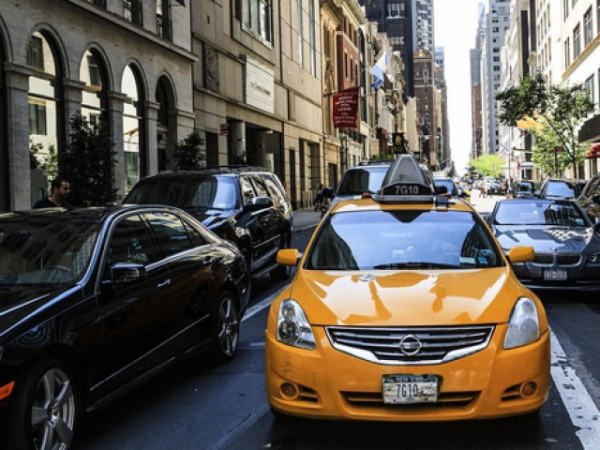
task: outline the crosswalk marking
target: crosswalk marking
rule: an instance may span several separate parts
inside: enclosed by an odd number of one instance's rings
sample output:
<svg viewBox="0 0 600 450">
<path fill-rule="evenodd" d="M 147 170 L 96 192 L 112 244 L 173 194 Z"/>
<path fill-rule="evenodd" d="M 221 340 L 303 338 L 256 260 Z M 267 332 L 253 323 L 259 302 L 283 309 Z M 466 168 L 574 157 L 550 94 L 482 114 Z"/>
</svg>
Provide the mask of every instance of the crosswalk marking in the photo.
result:
<svg viewBox="0 0 600 450">
<path fill-rule="evenodd" d="M 551 374 L 558 391 L 574 426 L 581 428 L 576 433 L 582 444 L 584 449 L 589 450 L 595 450 L 600 449 L 600 412 L 591 398 L 585 387 L 577 375 L 570 363 L 558 339 L 553 332 L 551 334 Z"/>
</svg>

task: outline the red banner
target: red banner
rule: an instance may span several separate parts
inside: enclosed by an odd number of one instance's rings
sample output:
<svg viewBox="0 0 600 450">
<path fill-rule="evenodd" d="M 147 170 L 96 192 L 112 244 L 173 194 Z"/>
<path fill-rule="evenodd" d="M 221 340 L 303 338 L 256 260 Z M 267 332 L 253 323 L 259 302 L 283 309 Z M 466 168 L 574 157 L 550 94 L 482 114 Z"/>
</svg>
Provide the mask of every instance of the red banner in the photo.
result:
<svg viewBox="0 0 600 450">
<path fill-rule="evenodd" d="M 333 97 L 333 122 L 335 128 L 351 128 L 358 129 L 359 96 L 359 87 L 357 87 L 335 93 Z"/>
</svg>

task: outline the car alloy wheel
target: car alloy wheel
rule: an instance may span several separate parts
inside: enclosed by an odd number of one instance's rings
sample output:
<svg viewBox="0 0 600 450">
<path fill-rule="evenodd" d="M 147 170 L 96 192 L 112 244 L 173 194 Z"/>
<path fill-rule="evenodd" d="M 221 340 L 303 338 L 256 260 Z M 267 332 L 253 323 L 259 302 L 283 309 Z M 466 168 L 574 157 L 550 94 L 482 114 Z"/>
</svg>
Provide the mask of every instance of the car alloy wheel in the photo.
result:
<svg viewBox="0 0 600 450">
<path fill-rule="evenodd" d="M 216 363 L 224 363 L 230 361 L 237 350 L 239 342 L 239 330 L 240 318 L 239 309 L 235 301 L 229 293 L 225 292 L 221 296 L 217 306 L 216 317 L 215 342 L 213 348 L 213 354 Z"/>
<path fill-rule="evenodd" d="M 77 405 L 76 390 L 68 368 L 60 361 L 53 359 L 45 359 L 34 365 L 25 378 L 20 388 L 15 394 L 15 402 L 14 407 L 10 414 L 11 418 L 10 423 L 13 448 L 18 449 L 53 449 L 66 450 L 70 448 L 75 430 L 77 415 Z"/>
</svg>

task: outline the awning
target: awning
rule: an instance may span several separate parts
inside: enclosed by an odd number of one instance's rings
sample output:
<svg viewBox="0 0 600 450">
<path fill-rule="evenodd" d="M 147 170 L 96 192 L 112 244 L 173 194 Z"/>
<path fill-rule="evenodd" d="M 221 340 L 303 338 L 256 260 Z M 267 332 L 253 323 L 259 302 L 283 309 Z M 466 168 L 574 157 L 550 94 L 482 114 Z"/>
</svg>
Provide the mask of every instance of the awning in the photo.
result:
<svg viewBox="0 0 600 450">
<path fill-rule="evenodd" d="M 532 168 L 534 167 L 534 163 L 532 162 L 524 162 L 520 164 L 520 167 L 521 169 Z"/>
<path fill-rule="evenodd" d="M 586 153 L 586 159 L 589 159 L 600 158 L 600 143 L 592 143 Z"/>
</svg>

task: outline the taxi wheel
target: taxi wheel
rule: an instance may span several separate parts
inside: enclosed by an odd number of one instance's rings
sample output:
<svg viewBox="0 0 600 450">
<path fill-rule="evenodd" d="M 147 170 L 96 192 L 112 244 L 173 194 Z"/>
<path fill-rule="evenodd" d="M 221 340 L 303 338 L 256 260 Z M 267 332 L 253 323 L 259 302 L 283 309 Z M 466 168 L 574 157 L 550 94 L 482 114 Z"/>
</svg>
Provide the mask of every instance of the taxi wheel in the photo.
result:
<svg viewBox="0 0 600 450">
<path fill-rule="evenodd" d="M 270 274 L 273 281 L 284 281 L 289 279 L 291 274 L 291 267 L 283 265 L 278 265 Z M 288 233 L 284 233 L 281 237 L 279 249 L 286 249 L 290 247 L 290 238 Z"/>
<path fill-rule="evenodd" d="M 288 422 L 294 419 L 294 417 L 283 413 L 271 407 L 271 412 L 275 420 L 281 422 Z"/>
<path fill-rule="evenodd" d="M 78 405 L 77 390 L 69 369 L 66 365 L 57 359 L 45 358 L 36 363 L 27 374 L 15 393 L 14 403 L 9 414 L 9 435 L 10 443 L 9 448 L 15 449 L 58 448 L 68 450 L 71 446 L 78 419 Z"/>
<path fill-rule="evenodd" d="M 210 351 L 211 361 L 215 364 L 223 364 L 229 362 L 234 356 L 237 350 L 239 344 L 240 330 L 240 317 L 239 308 L 233 296 L 228 292 L 223 292 L 219 298 L 214 315 L 213 336 L 214 342 Z"/>
</svg>

